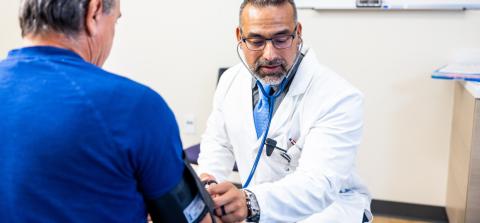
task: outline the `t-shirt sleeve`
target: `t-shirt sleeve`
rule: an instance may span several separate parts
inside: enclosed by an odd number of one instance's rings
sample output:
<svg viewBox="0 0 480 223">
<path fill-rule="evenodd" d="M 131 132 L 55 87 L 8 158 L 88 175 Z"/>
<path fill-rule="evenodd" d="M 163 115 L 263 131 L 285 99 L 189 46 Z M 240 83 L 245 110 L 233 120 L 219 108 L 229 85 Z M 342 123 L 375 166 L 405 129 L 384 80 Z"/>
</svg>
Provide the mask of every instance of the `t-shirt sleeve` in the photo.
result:
<svg viewBox="0 0 480 223">
<path fill-rule="evenodd" d="M 135 109 L 133 116 L 135 117 L 132 123 L 134 129 L 139 129 L 133 131 L 137 132 L 135 137 L 136 145 L 132 153 L 134 167 L 139 189 L 143 194 L 146 199 L 154 199 L 161 196 L 173 188 L 180 180 L 184 169 L 182 157 L 182 145 L 178 127 L 173 113 L 161 96 L 152 90 L 147 89 L 144 93 Z"/>
</svg>

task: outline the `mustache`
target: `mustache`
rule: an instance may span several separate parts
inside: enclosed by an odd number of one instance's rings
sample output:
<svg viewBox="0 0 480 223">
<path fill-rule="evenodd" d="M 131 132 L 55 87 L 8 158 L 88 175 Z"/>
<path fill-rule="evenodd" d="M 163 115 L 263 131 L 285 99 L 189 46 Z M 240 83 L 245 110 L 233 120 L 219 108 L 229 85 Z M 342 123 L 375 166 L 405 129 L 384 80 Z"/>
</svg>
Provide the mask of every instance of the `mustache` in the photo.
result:
<svg viewBox="0 0 480 223">
<path fill-rule="evenodd" d="M 255 62 L 255 71 L 258 72 L 262 66 L 281 66 L 281 67 L 285 72 L 287 64 L 285 60 L 280 58 L 276 58 L 272 60 L 266 60 L 261 58 Z"/>
</svg>

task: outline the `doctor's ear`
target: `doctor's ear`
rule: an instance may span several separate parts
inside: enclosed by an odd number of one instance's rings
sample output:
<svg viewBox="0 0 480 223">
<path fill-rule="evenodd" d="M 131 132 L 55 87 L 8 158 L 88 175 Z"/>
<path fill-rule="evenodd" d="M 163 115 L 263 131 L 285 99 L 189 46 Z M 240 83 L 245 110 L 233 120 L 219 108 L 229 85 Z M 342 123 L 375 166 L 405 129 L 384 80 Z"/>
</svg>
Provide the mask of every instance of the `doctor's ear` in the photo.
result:
<svg viewBox="0 0 480 223">
<path fill-rule="evenodd" d="M 303 38 L 302 40 L 301 36 L 297 37 L 299 38 L 299 40 L 297 44 L 298 51 L 299 50 L 300 50 L 303 44 Z"/>
<path fill-rule="evenodd" d="M 242 43 L 242 40 L 239 40 L 237 43 L 237 48 L 241 50 L 243 50 L 243 46 L 244 47 Z"/>
<path fill-rule="evenodd" d="M 237 42 L 238 40 L 238 44 L 240 44 L 242 40 L 242 32 L 240 28 L 241 27 L 237 27 L 235 31 Z"/>
<path fill-rule="evenodd" d="M 238 41 L 239 48 L 243 50 L 243 45 L 242 43 L 241 45 L 242 41 Z"/>
<path fill-rule="evenodd" d="M 302 25 L 300 22 L 297 22 L 296 27 L 296 31 L 298 36 L 301 38 L 302 34 L 302 28 L 303 30 Z"/>
</svg>

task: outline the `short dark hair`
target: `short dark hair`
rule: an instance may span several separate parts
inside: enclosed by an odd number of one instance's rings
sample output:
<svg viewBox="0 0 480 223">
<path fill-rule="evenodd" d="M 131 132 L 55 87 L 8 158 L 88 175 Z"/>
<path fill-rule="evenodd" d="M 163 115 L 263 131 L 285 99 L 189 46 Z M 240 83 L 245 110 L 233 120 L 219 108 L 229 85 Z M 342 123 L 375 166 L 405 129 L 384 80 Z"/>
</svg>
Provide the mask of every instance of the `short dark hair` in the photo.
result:
<svg viewBox="0 0 480 223">
<path fill-rule="evenodd" d="M 291 5 L 294 11 L 294 22 L 297 23 L 297 9 L 294 0 L 244 0 L 241 5 L 240 7 L 239 18 L 239 25 L 241 25 L 241 19 L 244 8 L 248 5 L 251 5 L 257 7 L 275 6 L 279 6 L 287 3 Z"/>
<path fill-rule="evenodd" d="M 51 31 L 64 34 L 68 36 L 76 36 L 82 28 L 84 28 L 86 12 L 90 0 L 21 0 L 19 16 L 20 25 L 23 37 L 29 34 L 33 34 L 36 35 Z M 103 13 L 109 13 L 115 4 L 115 0 L 103 0 Z"/>
</svg>

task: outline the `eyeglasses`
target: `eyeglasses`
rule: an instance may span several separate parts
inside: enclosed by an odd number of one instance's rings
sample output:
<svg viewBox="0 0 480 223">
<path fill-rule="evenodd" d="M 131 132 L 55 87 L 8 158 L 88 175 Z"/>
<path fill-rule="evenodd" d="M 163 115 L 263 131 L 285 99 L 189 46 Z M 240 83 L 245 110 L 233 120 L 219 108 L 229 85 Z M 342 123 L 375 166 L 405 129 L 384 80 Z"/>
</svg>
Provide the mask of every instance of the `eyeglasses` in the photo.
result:
<svg viewBox="0 0 480 223">
<path fill-rule="evenodd" d="M 292 34 L 288 35 L 280 35 L 269 38 L 254 37 L 246 38 L 243 37 L 242 40 L 245 44 L 248 49 L 254 51 L 260 51 L 264 49 L 266 45 L 267 41 L 271 41 L 273 45 L 276 49 L 285 49 L 291 47 L 293 40 L 296 36 L 296 32 L 297 28 L 296 26 L 295 29 Z"/>
</svg>

